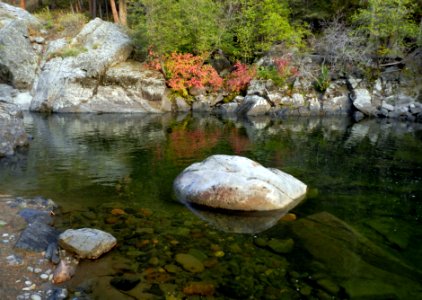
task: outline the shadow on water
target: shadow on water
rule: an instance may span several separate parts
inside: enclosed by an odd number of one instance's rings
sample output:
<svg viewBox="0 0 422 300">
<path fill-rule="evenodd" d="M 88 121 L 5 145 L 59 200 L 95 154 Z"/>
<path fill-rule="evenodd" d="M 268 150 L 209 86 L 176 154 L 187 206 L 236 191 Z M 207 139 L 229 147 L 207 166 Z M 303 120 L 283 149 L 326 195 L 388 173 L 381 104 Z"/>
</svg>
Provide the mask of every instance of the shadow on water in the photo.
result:
<svg viewBox="0 0 422 300">
<path fill-rule="evenodd" d="M 0 160 L 0 192 L 23 196 L 41 195 L 51 198 L 62 206 L 62 213 L 57 219 L 58 228 L 94 227 L 108 231 L 118 238 L 118 247 L 96 262 L 82 261 L 75 277 L 67 284 L 71 291 L 81 291 L 99 299 L 180 299 L 197 296 L 218 299 L 327 299 L 333 297 L 344 299 L 417 299 L 422 297 L 422 224 L 422 125 L 378 120 L 365 120 L 356 124 L 345 118 L 293 118 L 277 120 L 265 117 L 240 120 L 203 115 L 56 115 L 45 117 L 35 114 L 25 114 L 25 123 L 28 131 L 34 138 L 29 148 L 15 156 Z M 173 179 L 187 166 L 214 154 L 234 154 L 249 157 L 267 167 L 278 168 L 293 175 L 309 185 L 307 200 L 290 211 L 292 218 L 279 218 L 285 213 L 245 220 L 240 217 L 206 211 L 195 212 L 174 200 L 172 189 Z M 141 282 L 128 292 L 114 287 L 109 282 L 129 282 L 134 278 Z M 112 215 L 113 208 L 121 208 L 125 214 Z"/>
</svg>

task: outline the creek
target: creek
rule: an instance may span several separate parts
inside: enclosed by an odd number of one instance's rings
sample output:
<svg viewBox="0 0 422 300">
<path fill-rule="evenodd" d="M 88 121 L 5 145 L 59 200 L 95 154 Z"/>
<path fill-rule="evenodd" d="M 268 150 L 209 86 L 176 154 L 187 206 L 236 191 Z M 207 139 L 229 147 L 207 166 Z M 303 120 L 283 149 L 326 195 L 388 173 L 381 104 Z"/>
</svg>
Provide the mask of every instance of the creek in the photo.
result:
<svg viewBox="0 0 422 300">
<path fill-rule="evenodd" d="M 79 291 L 100 299 L 176 299 L 212 296 L 216 299 L 329 299 L 333 297 L 344 299 L 421 299 L 422 292 L 422 125 L 384 120 L 366 120 L 356 123 L 347 118 L 300 118 L 274 119 L 263 117 L 240 120 L 206 115 L 128 115 L 124 114 L 82 115 L 42 115 L 25 113 L 26 131 L 33 136 L 30 147 L 0 161 L 0 192 L 9 194 L 30 197 L 38 195 L 53 199 L 61 207 L 56 226 L 62 228 L 96 227 L 111 233 L 118 239 L 118 247 L 95 262 L 82 261 L 75 276 L 67 285 L 71 292 Z M 271 228 L 259 228 L 253 233 L 239 233 L 238 227 L 249 222 L 266 222 L 252 217 L 222 216 L 207 212 L 198 214 L 176 201 L 172 192 L 173 179 L 186 167 L 213 154 L 234 154 L 248 157 L 267 167 L 279 168 L 309 185 L 307 198 Z M 135 284 L 133 290 L 125 287 L 131 283 Z"/>
</svg>

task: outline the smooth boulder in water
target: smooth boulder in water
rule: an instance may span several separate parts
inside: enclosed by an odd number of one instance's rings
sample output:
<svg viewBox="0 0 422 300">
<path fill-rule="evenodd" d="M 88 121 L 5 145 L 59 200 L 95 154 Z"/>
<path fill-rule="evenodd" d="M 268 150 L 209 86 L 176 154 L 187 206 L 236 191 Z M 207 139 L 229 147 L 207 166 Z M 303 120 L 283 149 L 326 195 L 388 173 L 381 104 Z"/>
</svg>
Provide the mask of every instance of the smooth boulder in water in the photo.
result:
<svg viewBox="0 0 422 300">
<path fill-rule="evenodd" d="M 244 157 L 239 156 L 221 155 L 214 155 L 201 162 L 195 163 L 185 169 L 174 181 L 174 188 L 177 198 L 182 202 L 189 204 L 195 204 L 210 207 L 230 210 L 251 211 L 270 211 L 268 210 L 290 209 L 299 203 L 304 197 L 306 193 L 307 187 L 304 183 L 292 176 L 277 169 L 266 168 L 254 161 Z"/>
<path fill-rule="evenodd" d="M 67 250 L 76 254 L 80 258 L 96 259 L 103 254 L 109 251 L 116 245 L 117 241 L 115 237 L 108 233 L 97 229 L 86 228 L 76 229 L 78 230 L 69 229 L 62 233 L 59 237 L 59 243 L 61 247 Z"/>
</svg>

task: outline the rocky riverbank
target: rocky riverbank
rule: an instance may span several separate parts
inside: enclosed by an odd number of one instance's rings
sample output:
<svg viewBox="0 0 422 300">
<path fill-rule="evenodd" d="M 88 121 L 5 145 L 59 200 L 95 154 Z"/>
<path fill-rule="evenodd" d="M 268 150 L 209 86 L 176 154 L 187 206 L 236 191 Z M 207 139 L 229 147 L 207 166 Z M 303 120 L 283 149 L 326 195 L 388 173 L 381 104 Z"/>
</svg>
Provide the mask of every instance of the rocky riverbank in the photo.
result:
<svg viewBox="0 0 422 300">
<path fill-rule="evenodd" d="M 65 299 L 67 296 L 67 290 L 53 285 L 51 283 L 55 266 L 52 262 L 46 259 L 42 251 L 37 252 L 29 249 L 28 239 L 34 238 L 35 243 L 40 236 L 32 236 L 31 232 L 23 233 L 29 228 L 28 224 L 20 214 L 24 209 L 27 213 L 36 211 L 43 212 L 51 208 L 51 203 L 41 198 L 27 199 L 21 198 L 17 198 L 7 195 L 0 195 L 0 258 L 2 271 L 0 273 L 0 293 L 3 300 L 14 299 L 29 299 L 33 300 L 42 299 Z M 40 244 L 31 244 L 32 246 Z"/>
<path fill-rule="evenodd" d="M 80 259 L 86 258 L 95 259 L 115 246 L 117 240 L 109 234 L 95 229 L 85 228 L 77 230 L 67 230 L 61 234 L 54 226 L 54 216 L 57 211 L 57 206 L 52 200 L 39 197 L 29 199 L 0 194 L 0 259 L 2 267 L 0 274 L 0 294 L 3 299 L 27 299 L 36 300 L 46 299 L 53 300 L 68 299 L 69 292 L 62 283 L 71 279 L 75 272 Z M 79 299 L 82 293 L 76 293 L 74 299 Z"/>
<path fill-rule="evenodd" d="M 2 46 L 0 50 L 0 83 L 0 100 L 17 104 L 23 108 L 38 112 L 95 113 L 150 113 L 202 111 L 235 116 L 270 115 L 277 117 L 287 115 L 309 116 L 314 115 L 353 115 L 357 121 L 365 117 L 395 118 L 410 121 L 422 121 L 421 89 L 422 85 L 420 73 L 422 67 L 418 61 L 422 55 L 418 49 L 404 62 L 406 66 L 388 66 L 376 77 L 369 80 L 358 74 L 331 74 L 326 83 L 328 88 L 322 93 L 317 91 L 311 78 L 300 76 L 290 85 L 278 86 L 270 80 L 253 80 L 249 86 L 246 95 L 236 97 L 226 104 L 227 94 L 223 91 L 217 93 L 204 90 L 193 91 L 189 101 L 171 94 L 161 73 L 147 68 L 140 62 L 130 60 L 133 47 L 130 37 L 124 29 L 116 25 L 97 18 L 85 25 L 79 33 L 67 38 L 53 38 L 43 27 L 42 23 L 27 12 L 0 2 L 0 39 Z M 306 59 L 306 65 L 320 68 L 319 56 L 311 55 Z M 270 53 L 257 64 L 274 59 L 274 53 Z"/>
</svg>

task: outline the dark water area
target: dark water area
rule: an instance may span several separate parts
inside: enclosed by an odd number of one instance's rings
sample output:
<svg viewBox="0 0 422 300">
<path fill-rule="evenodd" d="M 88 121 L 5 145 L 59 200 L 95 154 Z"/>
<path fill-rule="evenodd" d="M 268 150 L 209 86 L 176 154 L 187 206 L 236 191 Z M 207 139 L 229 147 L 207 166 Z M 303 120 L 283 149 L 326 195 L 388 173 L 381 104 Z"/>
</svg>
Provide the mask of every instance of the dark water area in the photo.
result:
<svg viewBox="0 0 422 300">
<path fill-rule="evenodd" d="M 96 262 L 82 261 L 73 279 L 66 284 L 71 293 L 87 294 L 94 299 L 411 299 L 422 299 L 422 125 L 382 120 L 364 120 L 356 124 L 346 118 L 294 118 L 275 120 L 266 117 L 240 120 L 219 118 L 211 116 L 131 115 L 51 115 L 25 114 L 26 129 L 34 138 L 29 148 L 12 157 L 0 160 L 0 192 L 20 196 L 43 196 L 52 199 L 61 206 L 61 212 L 57 217 L 57 228 L 93 227 L 110 232 L 118 239 L 118 247 Z M 268 217 L 274 226 L 267 229 L 258 227 L 257 232 L 242 234 L 237 230 L 253 222 L 259 224 L 267 222 L 265 218 L 253 216 L 240 217 L 193 211 L 175 200 L 172 191 L 173 180 L 186 167 L 213 154 L 234 154 L 249 157 L 267 167 L 277 168 L 291 174 L 307 184 L 309 191 L 306 199 L 283 218 L 276 214 Z M 134 282 L 139 283 L 131 290 L 116 289 L 109 282 Z M 116 214 L 116 207 L 125 213 Z"/>
</svg>

